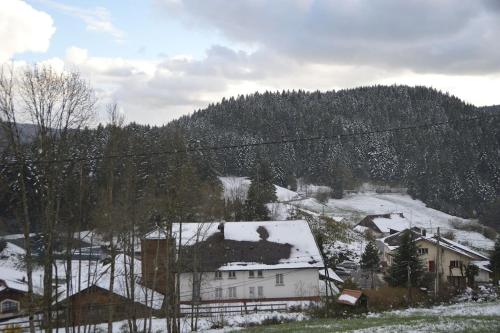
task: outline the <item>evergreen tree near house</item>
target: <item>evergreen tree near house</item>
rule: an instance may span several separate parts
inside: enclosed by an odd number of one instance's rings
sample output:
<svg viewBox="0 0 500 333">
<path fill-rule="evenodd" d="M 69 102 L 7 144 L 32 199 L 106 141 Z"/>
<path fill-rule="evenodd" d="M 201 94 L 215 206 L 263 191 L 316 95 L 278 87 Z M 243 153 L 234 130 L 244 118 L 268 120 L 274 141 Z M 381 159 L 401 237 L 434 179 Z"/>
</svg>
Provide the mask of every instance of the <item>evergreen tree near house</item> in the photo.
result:
<svg viewBox="0 0 500 333">
<path fill-rule="evenodd" d="M 371 279 L 371 288 L 374 289 L 374 275 L 375 271 L 379 268 L 380 263 L 379 252 L 377 247 L 374 241 L 372 239 L 367 245 L 363 254 L 361 258 L 361 268 L 369 271 Z"/>
<path fill-rule="evenodd" d="M 492 270 L 493 274 L 493 279 L 496 285 L 500 279 L 500 237 L 498 237 L 495 243 L 494 249 L 491 255 L 490 260 L 490 269 Z"/>
<path fill-rule="evenodd" d="M 419 257 L 417 244 L 414 241 L 414 235 L 410 230 L 406 230 L 402 236 L 400 246 L 395 251 L 393 263 L 390 268 L 388 276 L 386 278 L 387 282 L 392 286 L 404 287 L 408 286 L 408 276 L 410 276 L 410 286 L 418 286 L 420 283 L 424 273 L 424 267 Z"/>
<path fill-rule="evenodd" d="M 465 270 L 465 273 L 469 287 L 474 287 L 475 281 L 475 277 L 479 272 L 479 268 L 477 265 L 473 264 L 468 264 Z"/>
<path fill-rule="evenodd" d="M 277 200 L 276 193 L 276 189 L 272 182 L 274 178 L 270 167 L 266 162 L 262 161 L 256 165 L 254 172 L 251 178 L 251 184 L 248 191 L 247 198 L 245 202 L 245 217 L 249 220 L 268 220 L 270 212 L 266 206 L 267 203 L 274 202 Z"/>
</svg>

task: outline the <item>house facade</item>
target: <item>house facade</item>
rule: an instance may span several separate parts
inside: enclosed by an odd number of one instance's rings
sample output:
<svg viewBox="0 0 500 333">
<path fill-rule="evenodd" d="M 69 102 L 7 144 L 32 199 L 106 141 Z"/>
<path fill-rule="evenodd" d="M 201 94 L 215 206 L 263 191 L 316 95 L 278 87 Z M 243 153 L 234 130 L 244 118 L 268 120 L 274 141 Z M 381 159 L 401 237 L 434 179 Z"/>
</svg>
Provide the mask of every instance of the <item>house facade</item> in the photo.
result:
<svg viewBox="0 0 500 333">
<path fill-rule="evenodd" d="M 465 271 L 468 265 L 474 264 L 479 267 L 479 272 L 474 279 L 476 283 L 484 283 L 490 281 L 488 269 L 477 265 L 477 261 L 488 261 L 487 257 L 467 247 L 442 237 L 439 238 L 439 245 L 436 237 L 423 237 L 416 240 L 419 250 L 420 257 L 428 272 L 435 272 L 438 270 L 441 280 L 455 287 L 463 288 L 467 286 L 467 281 Z"/>
<path fill-rule="evenodd" d="M 27 294 L 26 291 L 13 288 L 10 288 L 4 280 L 0 280 L 0 320 L 5 319 L 19 315 L 24 313 Z"/>
<path fill-rule="evenodd" d="M 185 223 L 173 225 L 172 237 L 182 244 L 176 258 L 176 264 L 170 267 L 180 282 L 180 300 L 184 303 L 208 303 L 289 300 L 318 300 L 320 295 L 319 286 L 319 269 L 324 268 L 323 260 L 308 224 L 303 220 L 296 221 L 271 221 L 208 223 Z M 154 267 L 143 267 L 144 271 L 156 272 L 156 276 L 171 276 L 166 270 L 166 265 L 143 258 L 143 263 Z M 143 242 L 149 248 L 166 236 L 156 230 L 147 235 Z M 164 281 L 153 279 L 147 285 L 162 293 L 165 289 Z M 143 255 L 151 256 L 151 251 L 142 251 Z"/>
<path fill-rule="evenodd" d="M 487 267 L 489 263 L 488 258 L 482 254 L 473 250 L 468 247 L 443 237 L 439 237 L 439 243 L 436 235 L 428 236 L 422 235 L 414 230 L 410 230 L 413 234 L 414 240 L 417 244 L 420 258 L 427 272 L 434 272 L 438 271 L 441 281 L 455 287 L 462 288 L 467 286 L 466 271 L 467 266 L 473 264 L 477 266 L 479 270 L 474 279 L 475 283 L 486 283 L 490 281 L 490 275 L 491 271 Z M 400 243 L 401 237 L 406 230 L 405 230 L 384 238 L 376 240 L 382 262 L 389 268 L 393 263 L 393 255 Z"/>
<path fill-rule="evenodd" d="M 192 282 L 198 280 L 193 273 L 182 273 L 179 275 L 180 279 L 180 288 L 181 302 L 189 303 L 194 300 L 203 303 L 232 302 L 277 301 L 290 300 L 318 300 L 319 292 L 318 270 L 313 268 L 308 269 L 287 269 L 229 270 L 221 270 L 213 272 L 206 272 L 201 274 L 201 279 L 199 283 L 199 289 L 195 292 L 197 284 Z"/>
<path fill-rule="evenodd" d="M 71 325 L 95 324 L 107 322 L 111 313 L 113 321 L 123 320 L 135 316 L 136 318 L 147 317 L 151 314 L 159 314 L 163 305 L 164 295 L 152 290 L 141 283 L 141 261 L 123 254 L 118 254 L 114 260 L 114 275 L 111 274 L 111 262 L 106 263 L 91 261 L 82 262 L 80 267 L 74 264 L 71 276 L 73 288 L 69 291 L 63 286 L 58 289 L 59 301 L 60 306 L 68 306 L 71 310 Z M 113 288 L 111 289 L 111 280 L 113 280 Z M 77 274 L 80 268 L 82 273 Z"/>
</svg>

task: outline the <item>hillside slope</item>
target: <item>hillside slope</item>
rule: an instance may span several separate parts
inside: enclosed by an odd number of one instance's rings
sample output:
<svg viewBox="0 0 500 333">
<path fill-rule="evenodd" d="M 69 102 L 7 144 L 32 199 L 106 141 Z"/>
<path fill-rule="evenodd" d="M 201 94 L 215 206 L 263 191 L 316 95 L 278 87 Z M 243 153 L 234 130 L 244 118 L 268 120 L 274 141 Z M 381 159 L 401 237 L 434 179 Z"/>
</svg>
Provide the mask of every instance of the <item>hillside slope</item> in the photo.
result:
<svg viewBox="0 0 500 333">
<path fill-rule="evenodd" d="M 326 203 L 321 203 L 313 197 L 303 192 L 295 192 L 276 185 L 278 202 L 268 205 L 272 219 L 283 220 L 288 219 L 295 209 L 299 209 L 311 215 L 324 214 L 347 223 L 353 226 L 368 214 L 402 213 L 411 225 L 426 229 L 428 233 L 436 233 L 438 226 L 442 233 L 452 232 L 458 242 L 487 252 L 492 249 L 495 242 L 487 238 L 481 233 L 474 231 L 464 231 L 456 226 L 475 224 L 474 220 L 457 217 L 429 207 L 420 200 L 412 199 L 408 194 L 392 193 L 379 194 L 371 191 L 350 194 L 341 199 L 329 199 Z M 232 200 L 236 198 L 244 201 L 246 197 L 246 190 L 250 184 L 250 180 L 245 177 L 220 177 L 224 190 L 225 199 Z"/>
<path fill-rule="evenodd" d="M 467 104 L 456 98 L 425 87 L 389 86 L 375 86 L 347 90 L 309 93 L 303 91 L 267 93 L 227 99 L 169 124 L 166 129 L 181 128 L 189 141 L 201 140 L 203 146 L 241 145 L 292 138 L 328 137 L 329 138 L 281 144 L 237 148 L 207 152 L 202 158 L 222 174 L 250 175 L 253 167 L 260 160 L 270 161 L 278 185 L 286 187 L 292 177 L 305 177 L 311 182 L 331 186 L 337 193 L 353 188 L 362 181 L 376 181 L 401 185 L 409 189 L 409 193 L 431 206 L 455 215 L 474 216 L 481 210 L 483 203 L 492 201 L 500 192 L 500 121 L 495 115 L 500 115 L 498 107 L 480 108 Z M 447 124 L 431 127 L 400 131 L 379 132 L 368 135 L 350 135 L 356 133 L 443 122 Z M 475 121 L 463 121 L 472 118 L 481 118 Z"/>
</svg>

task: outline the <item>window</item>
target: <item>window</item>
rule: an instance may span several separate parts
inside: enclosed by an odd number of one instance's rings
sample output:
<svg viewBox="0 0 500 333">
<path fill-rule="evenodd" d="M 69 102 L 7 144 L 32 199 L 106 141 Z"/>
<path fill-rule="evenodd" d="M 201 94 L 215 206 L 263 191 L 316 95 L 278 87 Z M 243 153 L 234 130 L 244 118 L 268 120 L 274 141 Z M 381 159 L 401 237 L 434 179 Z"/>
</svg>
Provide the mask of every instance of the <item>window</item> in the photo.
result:
<svg viewBox="0 0 500 333">
<path fill-rule="evenodd" d="M 435 272 L 435 261 L 429 261 L 428 264 L 428 271 L 431 272 Z"/>
<path fill-rule="evenodd" d="M 229 271 L 228 274 L 229 279 L 236 279 L 236 272 L 234 271 Z"/>
<path fill-rule="evenodd" d="M 237 296 L 236 289 L 237 291 L 236 287 L 229 287 L 228 290 L 228 294 L 229 298 L 236 298 Z"/>
<path fill-rule="evenodd" d="M 276 274 L 276 285 L 280 286 L 284 285 L 284 283 L 283 274 Z"/>
<path fill-rule="evenodd" d="M 258 296 L 259 298 L 263 298 L 264 296 L 264 291 L 263 286 L 258 286 Z"/>
<path fill-rule="evenodd" d="M 457 260 L 451 260 L 450 263 L 450 268 L 459 268 L 461 265 L 461 261 Z"/>
<path fill-rule="evenodd" d="M 249 297 L 251 298 L 255 298 L 255 287 L 249 287 Z"/>
<path fill-rule="evenodd" d="M 19 302 L 13 300 L 7 299 L 1 303 L 1 312 L 4 313 L 14 313 L 19 311 Z"/>
<path fill-rule="evenodd" d="M 222 299 L 222 288 L 215 288 L 215 298 L 218 299 Z"/>
<path fill-rule="evenodd" d="M 423 255 L 428 254 L 428 248 L 418 248 L 418 253 L 419 255 Z"/>
<path fill-rule="evenodd" d="M 260 278 L 264 277 L 263 276 L 263 271 L 262 270 L 258 270 L 257 272 L 257 276 Z"/>
<path fill-rule="evenodd" d="M 215 278 L 216 280 L 220 280 L 223 279 L 223 276 L 221 271 L 216 271 L 215 274 Z"/>
<path fill-rule="evenodd" d="M 248 272 L 249 274 L 249 278 L 254 278 L 255 274 L 254 275 L 254 271 L 250 271 Z"/>
</svg>

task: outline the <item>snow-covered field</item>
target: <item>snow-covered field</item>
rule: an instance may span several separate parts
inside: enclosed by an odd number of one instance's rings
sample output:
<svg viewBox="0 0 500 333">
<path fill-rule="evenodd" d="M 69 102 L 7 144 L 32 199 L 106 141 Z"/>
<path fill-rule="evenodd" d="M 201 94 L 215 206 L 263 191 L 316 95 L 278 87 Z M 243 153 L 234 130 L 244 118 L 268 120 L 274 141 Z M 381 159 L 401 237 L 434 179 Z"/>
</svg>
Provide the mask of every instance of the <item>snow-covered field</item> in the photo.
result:
<svg viewBox="0 0 500 333">
<path fill-rule="evenodd" d="M 362 192 L 348 195 L 341 199 L 329 199 L 326 203 L 321 203 L 312 196 L 319 191 L 326 191 L 328 187 L 304 184 L 300 184 L 298 192 L 291 191 L 282 187 L 276 186 L 278 202 L 269 204 L 268 207 L 271 213 L 271 218 L 275 220 L 286 220 L 294 210 L 298 208 L 312 215 L 325 214 L 338 220 L 342 219 L 346 222 L 354 225 L 367 215 L 373 214 L 402 213 L 411 225 L 426 229 L 429 234 L 436 233 L 438 226 L 443 234 L 449 231 L 455 233 L 456 241 L 481 250 L 489 250 L 493 248 L 494 242 L 478 232 L 459 230 L 452 225 L 452 220 L 456 223 L 472 223 L 471 220 L 461 218 L 427 207 L 422 201 L 412 199 L 409 195 L 400 193 L 387 193 L 381 194 L 367 190 Z M 245 177 L 220 177 L 224 187 L 224 198 L 230 198 L 237 196 L 244 200 L 251 181 Z"/>
<path fill-rule="evenodd" d="M 441 332 L 451 333 L 462 332 L 500 332 L 500 301 L 487 303 L 469 303 L 440 306 L 427 308 L 392 311 L 345 319 L 323 319 L 306 321 L 274 326 L 262 326 L 248 330 L 248 332 L 306 332 L 310 333 L 323 332 L 379 333 L 394 332 L 428 333 Z"/>
<path fill-rule="evenodd" d="M 349 222 L 354 223 L 359 222 L 359 217 L 370 214 L 397 213 L 403 213 L 405 218 L 409 220 L 411 224 L 418 227 L 424 228 L 434 234 L 439 226 L 442 233 L 452 230 L 455 235 L 458 242 L 468 243 L 471 246 L 481 249 L 489 250 L 493 248 L 494 242 L 477 232 L 458 230 L 453 227 L 451 223 L 452 219 L 464 223 L 470 223 L 470 220 L 459 218 L 428 207 L 422 201 L 412 199 L 409 195 L 393 193 L 383 194 L 378 194 L 373 193 L 366 193 L 352 194 L 342 199 L 336 200 L 332 199 L 326 204 L 328 208 L 326 212 L 345 217 Z"/>
</svg>

